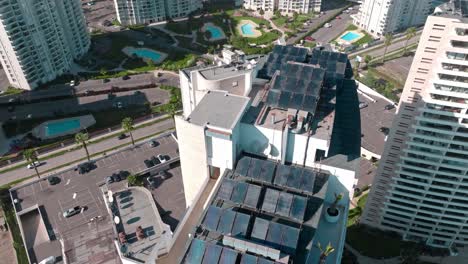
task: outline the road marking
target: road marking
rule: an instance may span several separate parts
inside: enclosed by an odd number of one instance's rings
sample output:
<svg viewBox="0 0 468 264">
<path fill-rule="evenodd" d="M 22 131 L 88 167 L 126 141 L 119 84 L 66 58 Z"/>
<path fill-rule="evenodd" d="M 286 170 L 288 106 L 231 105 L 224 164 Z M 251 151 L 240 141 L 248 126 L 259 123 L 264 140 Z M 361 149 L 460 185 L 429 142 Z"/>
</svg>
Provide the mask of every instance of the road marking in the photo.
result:
<svg viewBox="0 0 468 264">
<path fill-rule="evenodd" d="M 70 184 L 71 179 L 68 179 L 65 185 L 65 186 Z"/>
<path fill-rule="evenodd" d="M 76 193 L 73 193 L 73 199 L 75 199 L 77 195 Z"/>
</svg>

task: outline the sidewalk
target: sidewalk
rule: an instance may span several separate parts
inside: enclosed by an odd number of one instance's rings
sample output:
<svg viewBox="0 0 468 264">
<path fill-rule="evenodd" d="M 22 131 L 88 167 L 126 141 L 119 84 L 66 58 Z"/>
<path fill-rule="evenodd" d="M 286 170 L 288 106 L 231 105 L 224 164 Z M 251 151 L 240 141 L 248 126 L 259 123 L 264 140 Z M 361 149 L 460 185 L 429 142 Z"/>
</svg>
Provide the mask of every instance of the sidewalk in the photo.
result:
<svg viewBox="0 0 468 264">
<path fill-rule="evenodd" d="M 63 154 L 46 160 L 45 164 L 38 167 L 40 173 L 46 171 L 46 173 L 41 174 L 41 178 L 61 170 L 67 169 L 62 165 L 67 164 L 69 165 L 65 167 L 71 167 L 86 159 L 85 151 L 81 148 L 75 150 L 71 150 Z M 113 136 L 107 139 L 94 144 L 88 145 L 88 148 L 90 155 L 96 154 L 103 155 L 109 154 L 113 151 L 116 151 L 122 148 L 127 147 L 130 142 L 130 138 L 119 140 L 117 137 Z M 169 119 L 132 131 L 136 142 L 144 140 L 149 136 L 172 129 L 174 129 L 174 123 L 173 119 Z M 0 174 L 0 185 L 4 185 L 14 181 L 28 177 L 35 176 L 34 170 L 27 169 L 26 166 L 22 166 L 16 169 Z"/>
</svg>

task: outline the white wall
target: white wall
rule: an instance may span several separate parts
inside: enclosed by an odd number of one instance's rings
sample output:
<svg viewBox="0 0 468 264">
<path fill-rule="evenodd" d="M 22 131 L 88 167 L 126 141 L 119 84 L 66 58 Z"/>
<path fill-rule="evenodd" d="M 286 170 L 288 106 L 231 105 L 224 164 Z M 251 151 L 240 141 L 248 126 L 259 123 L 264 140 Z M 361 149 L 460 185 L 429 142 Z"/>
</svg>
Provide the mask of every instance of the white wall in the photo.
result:
<svg viewBox="0 0 468 264">
<path fill-rule="evenodd" d="M 207 140 L 208 164 L 220 168 L 225 168 L 232 169 L 235 157 L 233 154 L 233 145 L 232 141 L 215 137 L 206 136 Z M 210 149 L 211 146 L 211 151 Z"/>
<path fill-rule="evenodd" d="M 209 177 L 205 139 L 204 127 L 199 126 L 189 123 L 179 116 L 175 116 L 175 122 L 177 131 L 181 168 L 186 202 L 186 206 L 189 207 L 196 201 L 195 199 L 199 192 L 203 187 Z"/>
<path fill-rule="evenodd" d="M 265 128 L 260 126 L 256 126 L 249 124 L 241 123 L 240 132 L 241 135 L 240 140 L 240 146 L 243 151 L 254 154 L 264 156 L 263 152 L 266 148 L 268 144 L 272 144 L 272 149 L 271 153 L 267 157 L 274 160 L 278 160 L 281 159 L 282 143 L 282 131 Z"/>
</svg>

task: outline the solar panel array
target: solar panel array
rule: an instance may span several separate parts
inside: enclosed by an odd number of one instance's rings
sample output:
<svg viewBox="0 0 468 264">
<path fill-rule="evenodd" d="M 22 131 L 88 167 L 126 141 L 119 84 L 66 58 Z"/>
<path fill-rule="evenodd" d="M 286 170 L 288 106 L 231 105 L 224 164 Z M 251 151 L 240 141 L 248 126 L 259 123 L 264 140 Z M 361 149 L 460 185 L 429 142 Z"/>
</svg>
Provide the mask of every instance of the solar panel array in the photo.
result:
<svg viewBox="0 0 468 264">
<path fill-rule="evenodd" d="M 304 48 L 295 47 L 291 46 L 285 46 L 277 45 L 270 54 L 267 61 L 262 69 L 259 74 L 265 77 L 270 78 L 275 74 L 275 72 L 281 68 L 283 64 L 289 61 L 300 62 L 306 62 L 307 54 L 308 50 Z"/>
<path fill-rule="evenodd" d="M 223 181 L 223 182 L 218 192 L 217 198 L 222 199 L 226 201 L 230 201 L 237 204 L 242 204 L 248 206 L 252 208 L 257 208 L 261 191 L 261 187 L 243 182 L 235 181 L 227 179 Z"/>
<path fill-rule="evenodd" d="M 238 162 L 235 170 L 235 174 L 240 176 L 247 177 L 259 182 L 273 183 L 272 184 L 297 190 L 303 192 L 314 194 L 320 190 L 314 187 L 321 187 L 323 184 L 318 186 L 316 179 L 320 179 L 321 183 L 326 182 L 328 178 L 324 175 L 320 175 L 312 170 L 305 168 L 290 166 L 281 164 L 277 164 L 267 160 L 255 159 L 244 155 Z"/>
<path fill-rule="evenodd" d="M 283 252 L 290 254 L 295 254 L 300 233 L 300 229 L 299 229 L 286 225 L 270 221 L 257 217 L 255 221 L 251 236 L 252 240 L 266 244 L 273 248 L 279 249 Z"/>
<path fill-rule="evenodd" d="M 337 80 L 345 78 L 346 69 L 348 62 L 348 58 L 346 54 L 342 53 L 326 51 L 322 50 L 315 49 L 312 51 L 312 55 L 309 61 L 310 64 L 317 65 L 321 68 L 325 70 L 325 74 L 324 83 L 325 86 L 330 87 L 334 85 Z"/>
<path fill-rule="evenodd" d="M 266 103 L 271 106 L 285 109 L 290 108 L 302 110 L 312 113 L 315 113 L 317 103 L 320 97 L 320 93 L 325 72 L 323 69 L 313 67 L 313 66 L 305 64 L 286 63 L 281 66 L 281 73 L 274 81 L 267 97 Z"/>
<path fill-rule="evenodd" d="M 209 230 L 218 232 L 222 234 L 230 234 L 236 237 L 246 237 L 250 219 L 250 215 L 245 214 L 228 209 L 224 209 L 214 206 L 210 206 L 207 211 L 205 218 L 202 224 L 202 226 Z"/>
<path fill-rule="evenodd" d="M 307 205 L 307 199 L 303 197 L 284 192 L 282 192 L 272 189 L 268 188 L 266 191 L 264 201 L 262 205 L 262 210 L 268 212 L 277 214 L 288 218 L 292 218 L 299 221 L 303 221 Z"/>
</svg>

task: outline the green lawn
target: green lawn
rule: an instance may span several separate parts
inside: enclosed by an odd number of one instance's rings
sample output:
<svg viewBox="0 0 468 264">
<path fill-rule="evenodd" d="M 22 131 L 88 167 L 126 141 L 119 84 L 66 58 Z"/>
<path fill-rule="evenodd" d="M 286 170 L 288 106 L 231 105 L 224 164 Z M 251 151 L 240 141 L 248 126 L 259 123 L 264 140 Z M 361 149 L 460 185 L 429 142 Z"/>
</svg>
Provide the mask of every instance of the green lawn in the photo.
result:
<svg viewBox="0 0 468 264">
<path fill-rule="evenodd" d="M 24 92 L 24 90 L 10 86 L 3 92 L 5 93 L 0 94 L 0 96 L 10 95 L 19 94 L 23 92 Z"/>
</svg>

